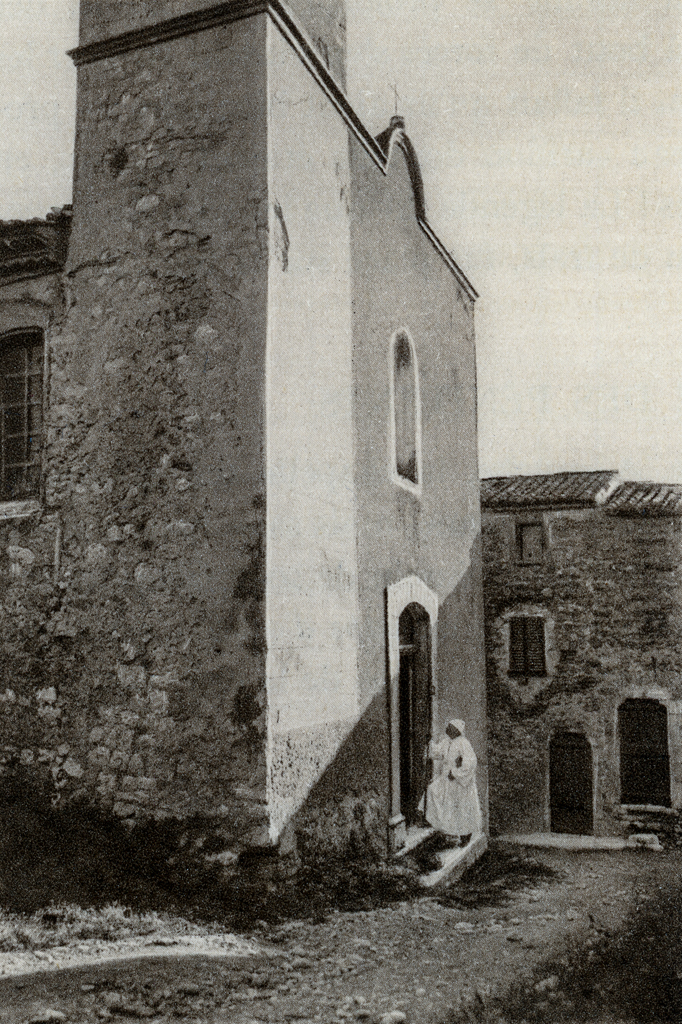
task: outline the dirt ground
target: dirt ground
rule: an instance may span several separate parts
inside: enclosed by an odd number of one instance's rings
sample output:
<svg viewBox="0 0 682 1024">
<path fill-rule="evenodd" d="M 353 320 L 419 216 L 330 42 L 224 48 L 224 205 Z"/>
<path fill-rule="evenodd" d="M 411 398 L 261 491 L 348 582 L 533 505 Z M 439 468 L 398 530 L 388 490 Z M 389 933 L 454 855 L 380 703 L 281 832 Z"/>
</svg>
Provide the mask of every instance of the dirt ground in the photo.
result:
<svg viewBox="0 0 682 1024">
<path fill-rule="evenodd" d="M 132 1017 L 162 1024 L 178 1021 L 242 1023 L 295 1021 L 328 1023 L 346 1021 L 423 1024 L 559 1021 L 594 1021 L 604 1024 L 682 1020 L 682 853 L 674 851 L 573 852 L 494 846 L 462 880 L 436 893 L 409 891 L 409 898 L 397 899 L 383 887 L 361 899 L 368 910 L 321 910 L 303 919 L 262 921 L 243 935 L 258 952 L 245 955 L 180 955 L 169 945 L 160 957 L 77 965 L 65 970 L 42 970 L 38 959 L 33 972 L 0 980 L 0 1020 L 10 1022 L 109 1022 L 119 1024 Z"/>
</svg>

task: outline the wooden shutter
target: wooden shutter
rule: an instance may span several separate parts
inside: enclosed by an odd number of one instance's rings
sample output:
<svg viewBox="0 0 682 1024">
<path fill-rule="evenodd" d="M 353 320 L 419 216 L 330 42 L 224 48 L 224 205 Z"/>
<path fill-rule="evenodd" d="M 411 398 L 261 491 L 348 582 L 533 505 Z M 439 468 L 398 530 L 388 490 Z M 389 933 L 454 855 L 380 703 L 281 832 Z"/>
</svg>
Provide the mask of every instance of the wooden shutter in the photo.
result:
<svg viewBox="0 0 682 1024">
<path fill-rule="evenodd" d="M 526 674 L 525 641 L 525 617 L 515 616 L 510 619 L 510 643 L 509 674 L 522 676 Z"/>
<path fill-rule="evenodd" d="M 544 619 L 537 616 L 515 616 L 510 619 L 510 642 L 509 675 L 524 676 L 546 676 L 545 643 Z"/>
<path fill-rule="evenodd" d="M 545 651 L 545 639 L 544 620 L 540 617 L 529 617 L 525 619 L 526 645 L 526 654 L 527 674 L 531 676 L 544 676 L 546 672 Z"/>
</svg>

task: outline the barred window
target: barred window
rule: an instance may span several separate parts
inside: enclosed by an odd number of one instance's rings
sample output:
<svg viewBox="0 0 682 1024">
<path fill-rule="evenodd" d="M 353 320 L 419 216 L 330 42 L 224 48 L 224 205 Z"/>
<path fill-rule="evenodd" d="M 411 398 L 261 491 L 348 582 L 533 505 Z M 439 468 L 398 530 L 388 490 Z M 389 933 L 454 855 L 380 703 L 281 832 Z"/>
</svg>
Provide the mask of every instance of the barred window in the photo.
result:
<svg viewBox="0 0 682 1024">
<path fill-rule="evenodd" d="M 43 428 L 43 368 L 44 350 L 42 330 L 27 330 L 6 335 L 0 339 L 0 398 L 1 412 L 0 435 L 0 500 L 18 500 L 39 495 Z"/>
<path fill-rule="evenodd" d="M 545 644 L 545 629 L 544 618 L 537 616 L 515 616 L 510 619 L 510 638 L 509 675 L 525 677 L 546 675 Z"/>
</svg>

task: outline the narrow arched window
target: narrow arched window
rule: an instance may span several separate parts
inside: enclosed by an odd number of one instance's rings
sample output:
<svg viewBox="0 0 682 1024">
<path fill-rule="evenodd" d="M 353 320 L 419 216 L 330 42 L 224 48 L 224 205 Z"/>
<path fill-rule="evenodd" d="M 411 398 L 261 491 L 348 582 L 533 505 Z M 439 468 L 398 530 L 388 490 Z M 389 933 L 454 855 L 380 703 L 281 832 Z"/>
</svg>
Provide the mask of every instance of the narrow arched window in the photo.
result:
<svg viewBox="0 0 682 1024">
<path fill-rule="evenodd" d="M 420 451 L 420 419 L 418 370 L 414 346 L 407 332 L 399 331 L 393 341 L 391 357 L 392 392 L 392 436 L 393 440 L 392 471 L 398 482 L 406 486 L 411 490 L 418 490 L 421 482 Z"/>
<path fill-rule="evenodd" d="M 0 501 L 12 501 L 39 495 L 43 434 L 43 373 L 44 351 L 43 335 L 41 329 L 27 329 L 0 336 Z"/>
</svg>

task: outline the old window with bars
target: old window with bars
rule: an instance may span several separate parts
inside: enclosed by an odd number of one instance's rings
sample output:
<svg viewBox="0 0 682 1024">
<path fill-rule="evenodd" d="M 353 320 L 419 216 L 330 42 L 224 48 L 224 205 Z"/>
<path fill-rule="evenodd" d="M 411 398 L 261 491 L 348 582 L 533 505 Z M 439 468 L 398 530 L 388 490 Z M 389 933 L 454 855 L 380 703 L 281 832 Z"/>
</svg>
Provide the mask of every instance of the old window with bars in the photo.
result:
<svg viewBox="0 0 682 1024">
<path fill-rule="evenodd" d="M 0 337 L 0 500 L 11 501 L 38 496 L 40 489 L 41 463 L 43 432 L 43 376 L 44 346 L 42 330 L 37 329 L 14 332 Z"/>
<path fill-rule="evenodd" d="M 545 622 L 541 616 L 513 616 L 510 620 L 509 675 L 523 677 L 542 676 L 546 675 L 545 640 Z"/>
</svg>

